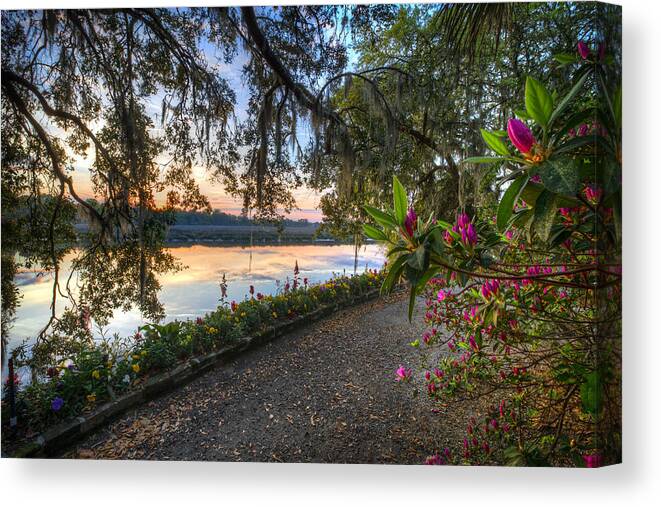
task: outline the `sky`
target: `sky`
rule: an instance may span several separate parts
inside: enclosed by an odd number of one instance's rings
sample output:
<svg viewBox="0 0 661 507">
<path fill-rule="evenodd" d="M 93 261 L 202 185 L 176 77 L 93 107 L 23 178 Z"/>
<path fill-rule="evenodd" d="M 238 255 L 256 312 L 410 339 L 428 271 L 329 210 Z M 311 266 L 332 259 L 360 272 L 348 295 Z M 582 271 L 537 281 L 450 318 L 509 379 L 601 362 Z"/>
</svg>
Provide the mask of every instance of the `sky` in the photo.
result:
<svg viewBox="0 0 661 507">
<path fill-rule="evenodd" d="M 229 65 L 223 61 L 219 50 L 208 44 L 202 44 L 201 48 L 210 64 L 218 69 L 230 85 L 236 94 L 235 113 L 238 121 L 246 120 L 247 114 L 249 92 L 243 81 L 242 72 L 243 65 L 248 61 L 249 55 L 240 46 L 237 55 Z M 207 196 L 212 207 L 231 214 L 240 214 L 242 210 L 242 200 L 229 196 L 220 183 L 212 181 L 204 167 L 198 166 L 193 168 L 193 175 L 203 194 Z M 306 219 L 313 222 L 320 222 L 323 214 L 317 209 L 321 195 L 307 187 L 302 187 L 292 191 L 299 209 L 295 209 L 285 216 L 294 219 Z M 85 198 L 94 197 L 89 170 L 94 161 L 94 150 L 91 146 L 86 157 L 71 155 L 74 159 L 72 179 L 79 194 Z M 156 95 L 147 107 L 152 109 L 155 118 L 160 118 L 162 96 Z"/>
</svg>

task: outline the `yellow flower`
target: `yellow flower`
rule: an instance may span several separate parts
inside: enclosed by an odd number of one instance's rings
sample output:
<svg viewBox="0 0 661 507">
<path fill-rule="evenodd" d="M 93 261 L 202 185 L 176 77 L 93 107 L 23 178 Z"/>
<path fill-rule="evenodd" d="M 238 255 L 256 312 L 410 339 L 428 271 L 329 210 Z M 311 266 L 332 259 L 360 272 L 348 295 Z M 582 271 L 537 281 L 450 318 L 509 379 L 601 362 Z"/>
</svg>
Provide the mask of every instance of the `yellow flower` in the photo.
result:
<svg viewBox="0 0 661 507">
<path fill-rule="evenodd" d="M 278 317 L 277 313 L 274 311 L 273 313 L 272 311 L 272 316 L 277 319 Z"/>
<path fill-rule="evenodd" d="M 242 317 L 242 318 L 246 316 L 246 312 L 241 312 L 240 316 Z"/>
<path fill-rule="evenodd" d="M 133 356 L 132 354 L 132 359 L 135 360 L 141 359 L 140 358 L 140 356 L 136 354 L 134 354 Z"/>
<path fill-rule="evenodd" d="M 132 370 L 136 373 L 138 373 L 140 371 L 140 367 L 139 364 L 133 364 L 132 366 Z"/>
<path fill-rule="evenodd" d="M 140 355 L 144 357 L 145 356 L 147 355 L 147 351 L 146 350 L 142 350 L 140 354 Z"/>
<path fill-rule="evenodd" d="M 92 377 L 96 379 L 98 379 L 100 378 L 100 374 L 98 370 L 94 370 L 92 373 Z"/>
<path fill-rule="evenodd" d="M 112 361 L 109 361 L 107 364 L 107 368 L 110 368 L 108 369 L 112 368 L 113 364 Z"/>
<path fill-rule="evenodd" d="M 213 327 L 209 327 L 208 330 L 209 333 L 211 334 L 215 334 L 217 331 L 217 329 Z"/>
<path fill-rule="evenodd" d="M 89 394 L 91 395 L 87 395 L 87 401 L 90 403 L 94 403 L 96 400 L 96 395 L 94 394 Z"/>
</svg>

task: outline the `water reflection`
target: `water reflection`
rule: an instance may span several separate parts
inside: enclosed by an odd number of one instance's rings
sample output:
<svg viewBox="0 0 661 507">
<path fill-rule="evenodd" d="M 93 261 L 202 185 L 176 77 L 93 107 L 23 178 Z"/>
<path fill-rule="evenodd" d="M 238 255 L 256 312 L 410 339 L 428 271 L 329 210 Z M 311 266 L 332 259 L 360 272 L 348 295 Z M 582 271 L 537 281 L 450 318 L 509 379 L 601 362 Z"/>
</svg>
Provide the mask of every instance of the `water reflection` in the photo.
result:
<svg viewBox="0 0 661 507">
<path fill-rule="evenodd" d="M 251 248 L 239 246 L 224 247 L 197 245 L 168 249 L 186 268 L 178 272 L 160 277 L 162 288 L 159 298 L 165 308 L 166 315 L 165 322 L 176 319 L 187 319 L 202 315 L 216 308 L 220 294 L 218 283 L 224 272 L 227 279 L 229 300 L 240 300 L 247 297 L 249 285 L 254 285 L 255 291 L 267 294 L 277 292 L 277 280 L 283 283 L 287 276 L 292 277 L 295 263 L 298 262 L 301 279 L 306 276 L 311 284 L 330 278 L 333 274 L 352 273 L 354 265 L 354 247 L 350 245 L 311 244 L 302 245 L 264 246 Z M 36 335 L 48 321 L 52 291 L 52 278 L 50 274 L 22 273 L 19 282 L 22 298 L 10 336 L 9 349 Z M 122 336 L 132 334 L 137 327 L 146 323 L 136 309 L 127 312 L 115 311 L 111 323 L 102 330 L 96 327 L 96 336 L 118 334 Z M 359 250 L 358 261 L 358 271 L 381 267 L 384 260 L 383 252 L 378 245 L 366 245 Z M 68 276 L 72 258 L 66 258 L 62 268 L 62 276 Z M 66 302 L 59 299 L 57 311 L 62 311 Z"/>
</svg>

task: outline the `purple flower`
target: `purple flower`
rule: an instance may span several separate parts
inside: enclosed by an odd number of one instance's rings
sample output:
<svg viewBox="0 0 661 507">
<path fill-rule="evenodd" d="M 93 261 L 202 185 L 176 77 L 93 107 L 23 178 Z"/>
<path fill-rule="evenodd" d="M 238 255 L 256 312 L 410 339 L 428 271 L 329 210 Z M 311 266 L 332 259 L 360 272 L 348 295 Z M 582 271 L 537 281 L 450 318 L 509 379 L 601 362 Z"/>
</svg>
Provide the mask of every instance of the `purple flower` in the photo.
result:
<svg viewBox="0 0 661 507">
<path fill-rule="evenodd" d="M 522 154 L 529 154 L 535 142 L 535 139 L 530 130 L 525 123 L 520 120 L 515 118 L 508 119 L 507 132 L 512 143 Z"/>
<path fill-rule="evenodd" d="M 579 55 L 580 55 L 583 60 L 586 60 L 590 54 L 590 52 L 589 48 L 585 42 L 581 41 L 579 41 L 577 46 Z"/>
<path fill-rule="evenodd" d="M 530 178 L 530 182 L 535 183 L 542 183 L 542 180 L 540 175 L 539 174 L 535 174 Z"/>
<path fill-rule="evenodd" d="M 470 336 L 469 341 L 470 346 L 475 352 L 479 351 L 479 348 L 474 337 L 475 336 Z"/>
<path fill-rule="evenodd" d="M 462 229 L 467 227 L 471 222 L 471 221 L 470 217 L 465 213 L 463 213 L 458 216 L 457 220 L 457 224 L 458 228 Z"/>
<path fill-rule="evenodd" d="M 417 222 L 417 216 L 413 208 L 409 208 L 408 212 L 406 216 L 404 225 L 409 237 L 412 237 L 414 232 L 414 228 Z"/>
<path fill-rule="evenodd" d="M 54 398 L 51 403 L 51 407 L 54 412 L 58 412 L 63 406 L 64 402 L 63 398 L 59 397 Z"/>
<path fill-rule="evenodd" d="M 438 291 L 437 300 L 440 302 L 444 300 L 449 295 L 449 291 L 447 291 L 447 292 L 442 289 Z"/>
<path fill-rule="evenodd" d="M 580 125 L 578 131 L 578 136 L 582 136 L 580 137 L 586 136 L 589 132 L 589 128 L 587 124 L 584 123 Z"/>
</svg>

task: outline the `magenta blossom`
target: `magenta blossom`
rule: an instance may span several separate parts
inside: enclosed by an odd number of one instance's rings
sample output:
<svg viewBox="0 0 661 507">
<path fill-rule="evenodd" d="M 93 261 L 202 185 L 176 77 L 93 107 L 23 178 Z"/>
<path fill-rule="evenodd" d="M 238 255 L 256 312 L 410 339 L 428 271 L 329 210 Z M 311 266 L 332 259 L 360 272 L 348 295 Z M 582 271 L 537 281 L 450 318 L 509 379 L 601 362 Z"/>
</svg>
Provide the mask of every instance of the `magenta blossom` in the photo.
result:
<svg viewBox="0 0 661 507">
<path fill-rule="evenodd" d="M 592 455 L 584 455 L 583 457 L 585 464 L 587 468 L 598 468 L 603 466 L 603 457 L 599 454 L 594 454 Z"/>
<path fill-rule="evenodd" d="M 581 41 L 579 41 L 577 46 L 578 52 L 582 59 L 586 60 L 590 54 L 590 51 L 588 46 L 585 42 Z"/>
<path fill-rule="evenodd" d="M 436 454 L 426 458 L 425 463 L 427 465 L 446 465 L 446 461 L 443 457 L 438 454 Z"/>
<path fill-rule="evenodd" d="M 437 300 L 440 302 L 446 299 L 446 298 L 450 293 L 449 291 L 445 291 L 442 289 L 438 291 Z"/>
<path fill-rule="evenodd" d="M 515 118 L 508 119 L 507 132 L 512 143 L 521 153 L 526 154 L 530 153 L 531 150 L 536 141 L 530 130 L 525 123 L 520 120 Z"/>
<path fill-rule="evenodd" d="M 475 245 L 477 242 L 477 235 L 474 226 L 471 222 L 466 228 L 461 230 L 462 240 L 463 243 L 469 245 Z"/>
<path fill-rule="evenodd" d="M 417 223 L 417 216 L 413 208 L 409 208 L 408 212 L 406 216 L 404 225 L 408 235 L 412 237 L 414 232 L 414 228 Z"/>
<path fill-rule="evenodd" d="M 401 382 L 402 381 L 408 381 L 410 378 L 412 374 L 411 370 L 407 368 L 402 365 L 400 365 L 398 369 L 396 371 L 396 380 Z"/>
<path fill-rule="evenodd" d="M 593 185 L 588 185 L 584 190 L 585 197 L 593 205 L 598 203 L 601 198 L 602 194 L 602 190 L 598 187 Z"/>
</svg>

